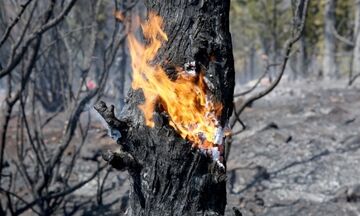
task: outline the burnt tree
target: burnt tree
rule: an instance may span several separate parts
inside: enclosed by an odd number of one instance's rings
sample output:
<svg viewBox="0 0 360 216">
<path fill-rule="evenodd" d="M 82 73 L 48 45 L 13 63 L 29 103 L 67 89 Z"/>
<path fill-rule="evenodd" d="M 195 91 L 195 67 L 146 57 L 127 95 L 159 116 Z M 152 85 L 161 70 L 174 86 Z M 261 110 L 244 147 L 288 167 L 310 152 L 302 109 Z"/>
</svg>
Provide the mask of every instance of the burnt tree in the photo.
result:
<svg viewBox="0 0 360 216">
<path fill-rule="evenodd" d="M 208 155 L 200 152 L 197 148 L 192 148 L 192 143 L 188 140 L 182 138 L 177 131 L 169 124 L 171 120 L 164 109 L 158 108 L 153 113 L 154 126 L 150 127 L 146 125 L 144 114 L 139 107 L 145 100 L 142 89 L 130 89 L 123 111 L 115 117 L 113 105 L 109 107 L 101 101 L 95 105 L 95 109 L 102 115 L 120 146 L 120 152 L 104 152 L 103 157 L 111 165 L 120 170 L 127 170 L 130 175 L 131 186 L 129 215 L 224 215 L 226 200 L 226 161 L 223 161 L 225 168 L 222 167 Z M 229 0 L 181 0 L 167 1 L 145 0 L 147 9 L 163 18 L 163 28 L 168 38 L 167 42 L 162 45 L 155 59 L 152 63 L 160 65 L 171 79 L 176 82 L 177 67 L 183 67 L 186 62 L 196 62 L 193 66 L 195 71 L 204 75 L 207 86 L 206 93 L 212 100 L 222 104 L 222 109 L 219 118 L 220 125 L 224 127 L 232 112 L 233 106 L 234 72 L 231 37 L 229 30 Z"/>
</svg>

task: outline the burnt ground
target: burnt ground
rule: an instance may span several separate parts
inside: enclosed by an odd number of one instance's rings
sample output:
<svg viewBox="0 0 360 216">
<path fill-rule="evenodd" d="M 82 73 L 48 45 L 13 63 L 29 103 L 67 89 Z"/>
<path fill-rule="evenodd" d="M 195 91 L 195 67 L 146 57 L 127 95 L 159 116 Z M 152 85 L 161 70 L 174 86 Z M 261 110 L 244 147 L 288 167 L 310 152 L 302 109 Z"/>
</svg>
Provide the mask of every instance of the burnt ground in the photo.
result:
<svg viewBox="0 0 360 216">
<path fill-rule="evenodd" d="M 227 212 L 229 216 L 233 205 L 239 207 L 244 215 L 318 215 L 360 215 L 360 85 L 347 87 L 345 81 L 324 81 L 322 82 L 300 82 L 280 85 L 269 95 L 255 103 L 253 107 L 246 110 L 241 117 L 249 129 L 236 136 L 230 155 L 228 163 L 228 207 Z"/>
<path fill-rule="evenodd" d="M 241 117 L 247 126 L 247 129 L 235 137 L 228 162 L 228 204 L 226 215 L 234 215 L 232 207 L 239 207 L 244 216 L 261 215 L 272 215 L 277 216 L 286 215 L 360 215 L 360 83 L 350 87 L 346 87 L 346 81 L 302 82 L 281 84 L 274 91 L 245 110 Z M 85 204 L 78 215 L 119 215 L 126 210 L 128 203 L 129 183 L 126 173 L 112 170 L 106 180 L 103 197 L 103 205 L 100 209 L 95 206 L 98 186 L 105 174 L 82 187 L 69 197 L 73 202 L 88 200 L 90 204 Z M 74 181 L 80 181 L 90 176 L 97 166 L 96 160 L 101 161 L 100 150 L 109 148 L 114 149 L 118 148 L 114 141 L 107 137 L 104 127 L 99 120 L 93 122 L 79 161 L 75 166 L 75 172 Z M 49 125 L 48 138 L 50 143 L 56 144 L 61 137 L 62 127 L 61 116 L 53 123 L 58 125 Z M 94 121 L 98 117 L 89 104 L 89 110 Z M 11 155 L 15 155 L 11 148 L 6 152 Z M 64 215 L 61 209 L 57 215 Z M 74 146 L 79 142 L 75 137 Z M 71 152 L 66 155 L 71 156 Z"/>
</svg>

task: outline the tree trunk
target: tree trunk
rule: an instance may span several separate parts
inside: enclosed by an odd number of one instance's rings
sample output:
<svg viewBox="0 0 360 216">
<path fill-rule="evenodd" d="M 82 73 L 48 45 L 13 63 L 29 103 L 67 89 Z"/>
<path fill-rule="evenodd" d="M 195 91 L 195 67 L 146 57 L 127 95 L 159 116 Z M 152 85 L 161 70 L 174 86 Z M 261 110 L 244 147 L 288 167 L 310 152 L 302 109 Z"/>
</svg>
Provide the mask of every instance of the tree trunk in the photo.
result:
<svg viewBox="0 0 360 216">
<path fill-rule="evenodd" d="M 355 19 L 354 38 L 354 43 L 355 41 L 354 47 L 352 65 L 352 75 L 356 75 L 360 74 L 360 1 L 357 1 L 355 7 Z M 352 80 L 352 77 L 350 77 L 350 80 Z"/>
<path fill-rule="evenodd" d="M 336 0 L 328 0 L 325 6 L 324 27 L 324 47 L 323 68 L 323 76 L 326 78 L 336 78 L 339 76 L 336 64 L 336 38 L 334 34 L 334 30 L 336 21 L 335 9 L 336 5 Z"/>
<path fill-rule="evenodd" d="M 295 77 L 295 79 L 298 78 L 306 78 L 308 74 L 308 59 L 306 47 L 306 40 L 305 36 L 304 36 L 300 38 L 299 43 L 299 52 L 297 66 L 297 73 Z"/>
<path fill-rule="evenodd" d="M 147 127 L 143 113 L 138 106 L 144 102 L 144 95 L 142 89 L 130 90 L 124 107 L 119 118 L 114 117 L 113 112 L 114 107 L 108 108 L 102 101 L 94 107 L 105 119 L 121 147 L 120 153 L 107 152 L 102 156 L 114 167 L 121 170 L 125 169 L 129 171 L 131 184 L 129 215 L 224 215 L 226 203 L 226 161 L 223 162 L 224 168 L 209 156 L 192 147 L 190 142 L 180 137 L 177 131 L 169 125 L 169 120 L 165 112 L 153 111 L 154 127 Z M 234 83 L 234 65 L 232 51 L 231 36 L 229 32 L 229 0 L 184 0 L 168 1 L 146 0 L 145 4 L 149 11 L 154 12 L 162 17 L 164 24 L 163 28 L 168 37 L 167 42 L 162 45 L 153 63 L 161 65 L 169 77 L 176 82 L 175 68 L 183 67 L 185 63 L 195 61 L 197 72 L 204 73 L 207 86 L 207 95 L 216 101 L 220 102 L 223 106 L 220 118 L 221 126 L 225 125 L 232 112 L 232 106 Z"/>
<path fill-rule="evenodd" d="M 253 44 L 250 49 L 249 62 L 249 74 L 248 78 L 249 77 L 246 81 L 253 80 L 255 77 L 255 70 L 256 72 L 255 66 L 256 54 L 256 50 Z"/>
</svg>

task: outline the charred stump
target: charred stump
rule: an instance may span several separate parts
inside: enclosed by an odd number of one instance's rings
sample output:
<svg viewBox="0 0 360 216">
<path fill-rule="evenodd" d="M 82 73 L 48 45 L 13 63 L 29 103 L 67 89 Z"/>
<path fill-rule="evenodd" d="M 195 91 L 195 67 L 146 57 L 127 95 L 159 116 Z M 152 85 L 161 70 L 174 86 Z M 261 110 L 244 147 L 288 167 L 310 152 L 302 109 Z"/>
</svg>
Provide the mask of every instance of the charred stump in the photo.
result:
<svg viewBox="0 0 360 216">
<path fill-rule="evenodd" d="M 190 141 L 181 137 L 176 129 L 168 124 L 171 120 L 164 109 L 156 109 L 152 112 L 154 127 L 147 126 L 143 111 L 138 107 L 145 101 L 143 89 L 130 89 L 123 111 L 115 117 L 113 105 L 109 107 L 101 101 L 94 107 L 106 121 L 113 137 L 120 146 L 120 152 L 104 152 L 103 157 L 112 166 L 120 170 L 127 170 L 131 177 L 130 207 L 127 215 L 224 215 L 226 203 L 226 161 L 221 161 L 225 167 L 221 167 L 212 157 L 193 147 Z M 223 128 L 232 112 L 232 104 L 234 84 L 234 70 L 231 39 L 229 31 L 229 0 L 190 0 L 162 1 L 146 0 L 145 3 L 149 11 L 157 14 L 163 18 L 163 28 L 169 40 L 161 46 L 156 58 L 152 63 L 160 65 L 169 77 L 176 82 L 176 67 L 189 67 L 197 73 L 203 73 L 207 88 L 207 94 L 213 100 L 223 104 L 219 121 Z"/>
</svg>

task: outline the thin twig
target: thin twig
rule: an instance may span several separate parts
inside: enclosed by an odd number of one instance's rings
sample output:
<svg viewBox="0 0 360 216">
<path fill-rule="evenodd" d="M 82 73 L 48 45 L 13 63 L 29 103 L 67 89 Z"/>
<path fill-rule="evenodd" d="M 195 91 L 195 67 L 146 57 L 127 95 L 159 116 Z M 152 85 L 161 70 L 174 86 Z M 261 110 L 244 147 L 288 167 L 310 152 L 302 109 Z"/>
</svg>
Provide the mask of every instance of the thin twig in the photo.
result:
<svg viewBox="0 0 360 216">
<path fill-rule="evenodd" d="M 356 46 L 354 45 L 356 44 L 352 41 L 348 39 L 343 36 L 340 35 L 336 29 L 335 26 L 332 26 L 332 31 L 335 37 L 340 41 L 352 47 Z"/>
<path fill-rule="evenodd" d="M 87 179 L 81 182 L 62 191 L 53 193 L 48 193 L 48 195 L 36 199 L 24 206 L 16 211 L 16 215 L 19 215 L 26 211 L 27 209 L 31 208 L 38 203 L 43 200 L 48 200 L 53 199 L 58 197 L 62 197 L 74 192 L 75 191 L 82 187 L 89 182 L 95 178 L 106 166 L 106 165 L 101 167 L 95 172 Z"/>
<path fill-rule="evenodd" d="M 261 81 L 266 75 L 269 71 L 270 67 L 272 67 L 280 65 L 279 63 L 275 63 L 273 64 L 269 64 L 267 65 L 265 70 L 261 76 L 259 77 L 257 81 L 250 89 L 246 90 L 245 91 L 234 95 L 234 98 L 238 97 L 243 96 L 250 93 L 254 90 L 255 90 L 258 85 L 259 85 Z"/>
<path fill-rule="evenodd" d="M 355 75 L 349 80 L 348 84 L 350 87 L 359 76 L 360 78 L 360 73 L 359 73 Z"/>
</svg>

